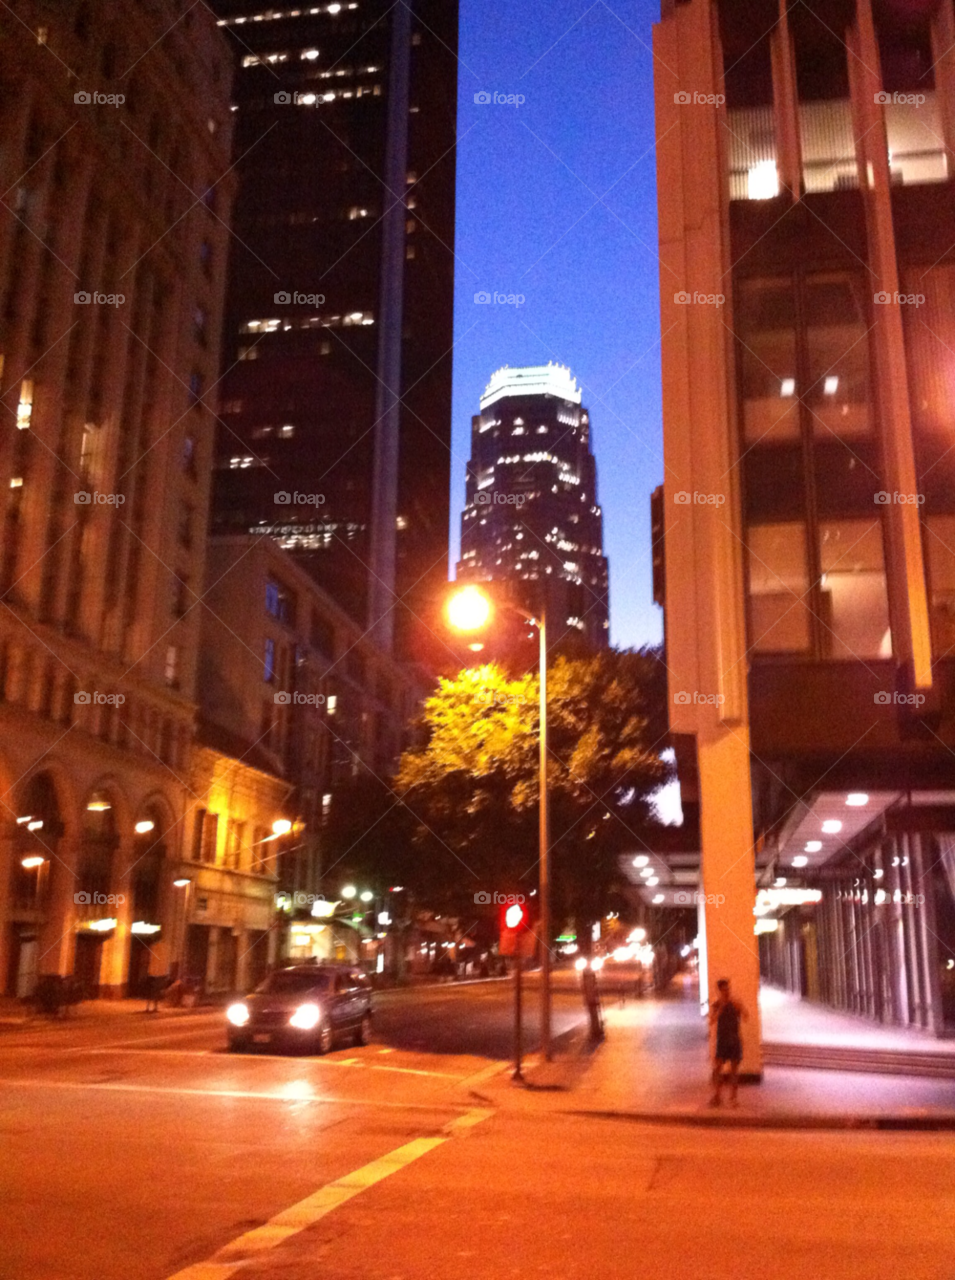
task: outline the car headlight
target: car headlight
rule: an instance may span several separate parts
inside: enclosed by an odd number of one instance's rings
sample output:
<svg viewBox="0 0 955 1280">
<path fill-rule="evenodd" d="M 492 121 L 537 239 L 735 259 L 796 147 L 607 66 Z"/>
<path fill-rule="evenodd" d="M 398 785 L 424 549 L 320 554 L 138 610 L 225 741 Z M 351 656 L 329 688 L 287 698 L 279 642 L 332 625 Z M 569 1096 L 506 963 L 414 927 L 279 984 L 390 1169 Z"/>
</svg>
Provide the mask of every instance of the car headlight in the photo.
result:
<svg viewBox="0 0 955 1280">
<path fill-rule="evenodd" d="M 290 1019 L 290 1025 L 298 1029 L 307 1030 L 312 1030 L 318 1025 L 322 1017 L 322 1010 L 317 1004 L 307 1003 L 298 1007 Z"/>
<path fill-rule="evenodd" d="M 226 1014 L 227 1019 L 233 1026 L 240 1027 L 246 1025 L 250 1018 L 248 1007 L 243 1003 L 237 1003 L 228 1007 Z"/>
</svg>

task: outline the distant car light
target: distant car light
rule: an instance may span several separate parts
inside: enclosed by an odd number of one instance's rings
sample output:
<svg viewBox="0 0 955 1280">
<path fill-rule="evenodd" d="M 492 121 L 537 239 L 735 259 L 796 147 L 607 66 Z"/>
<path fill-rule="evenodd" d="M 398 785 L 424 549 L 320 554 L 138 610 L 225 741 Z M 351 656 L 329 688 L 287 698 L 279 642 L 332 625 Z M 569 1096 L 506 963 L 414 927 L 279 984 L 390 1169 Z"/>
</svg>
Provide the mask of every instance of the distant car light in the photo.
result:
<svg viewBox="0 0 955 1280">
<path fill-rule="evenodd" d="M 582 971 L 588 967 L 588 960 L 584 957 L 579 957 L 575 962 L 575 969 Z"/>
<path fill-rule="evenodd" d="M 237 1003 L 230 1006 L 226 1012 L 226 1016 L 229 1022 L 233 1025 L 239 1027 L 246 1025 L 249 1020 L 249 1011 L 247 1006 L 242 1003 Z"/>
<path fill-rule="evenodd" d="M 320 1023 L 322 1016 L 321 1008 L 317 1004 L 307 1003 L 302 1005 L 294 1012 L 289 1021 L 291 1026 L 303 1030 L 312 1030 Z"/>
</svg>

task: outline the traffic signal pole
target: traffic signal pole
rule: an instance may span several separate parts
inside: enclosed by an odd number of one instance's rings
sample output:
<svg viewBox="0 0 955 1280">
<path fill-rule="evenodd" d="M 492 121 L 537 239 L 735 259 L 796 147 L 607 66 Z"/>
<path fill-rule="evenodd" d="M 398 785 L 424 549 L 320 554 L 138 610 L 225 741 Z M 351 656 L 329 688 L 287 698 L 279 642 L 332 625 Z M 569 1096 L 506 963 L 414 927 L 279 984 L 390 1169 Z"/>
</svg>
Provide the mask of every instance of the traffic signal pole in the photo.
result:
<svg viewBox="0 0 955 1280">
<path fill-rule="evenodd" d="M 514 957 L 514 1001 L 515 1017 L 514 1040 L 514 1071 L 511 1079 L 519 1083 L 524 1083 L 524 1077 L 522 1071 L 523 1042 L 522 1019 L 522 980 L 523 958 L 518 947 L 518 952 Z"/>
<path fill-rule="evenodd" d="M 539 622 L 540 649 L 539 666 L 540 709 L 539 716 L 540 780 L 539 815 L 539 923 L 541 950 L 541 1047 L 544 1060 L 551 1061 L 551 983 L 549 857 L 548 731 L 547 682 L 546 603 L 542 600 Z"/>
</svg>

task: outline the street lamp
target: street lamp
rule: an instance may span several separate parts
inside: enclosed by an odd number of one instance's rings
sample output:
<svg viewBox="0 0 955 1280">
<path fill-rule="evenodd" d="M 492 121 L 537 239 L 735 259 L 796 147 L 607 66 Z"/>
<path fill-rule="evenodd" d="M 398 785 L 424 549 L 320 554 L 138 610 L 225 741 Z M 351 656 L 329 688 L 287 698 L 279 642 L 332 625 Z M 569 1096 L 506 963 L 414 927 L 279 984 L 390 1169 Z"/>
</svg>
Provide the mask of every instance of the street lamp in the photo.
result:
<svg viewBox="0 0 955 1280">
<path fill-rule="evenodd" d="M 536 618 L 523 611 L 519 611 L 525 620 L 537 623 L 539 635 L 539 925 L 542 942 L 541 983 L 541 1035 L 543 1056 L 546 1061 L 551 1061 L 551 958 L 549 945 L 550 933 L 548 748 L 546 608 L 545 595 L 542 591 L 539 614 Z M 481 630 L 490 623 L 493 611 L 490 599 L 477 585 L 471 584 L 460 589 L 451 596 L 446 610 L 449 623 L 457 630 L 464 632 Z"/>
</svg>

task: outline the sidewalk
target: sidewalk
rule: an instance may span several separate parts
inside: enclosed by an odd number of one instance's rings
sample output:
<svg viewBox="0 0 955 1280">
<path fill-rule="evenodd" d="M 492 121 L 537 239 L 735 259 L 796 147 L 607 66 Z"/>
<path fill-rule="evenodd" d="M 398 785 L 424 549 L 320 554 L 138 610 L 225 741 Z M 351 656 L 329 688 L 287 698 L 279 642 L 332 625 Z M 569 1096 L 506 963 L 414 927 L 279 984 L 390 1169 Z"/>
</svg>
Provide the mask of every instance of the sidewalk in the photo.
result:
<svg viewBox="0 0 955 1280">
<path fill-rule="evenodd" d="M 738 1109 L 728 1108 L 728 1090 L 721 1108 L 710 1108 L 708 1041 L 706 1022 L 701 1018 L 695 990 L 674 985 L 667 996 L 605 1007 L 606 1040 L 594 1048 L 580 1039 L 562 1047 L 553 1064 L 534 1063 L 526 1074 L 529 1086 L 524 1104 L 536 1109 L 718 1126 L 820 1128 L 955 1128 L 955 1081 L 910 1076 L 766 1066 L 761 1085 L 740 1085 Z M 767 1022 L 775 1035 L 787 1034 L 792 1044 L 823 1031 L 830 1043 L 842 1045 L 849 1034 L 871 1045 L 881 1032 L 814 1006 L 795 1012 L 771 992 Z M 491 1090 L 503 1106 L 510 1083 L 501 1077 Z M 917 1037 L 929 1049 L 939 1048 L 939 1041 Z"/>
<path fill-rule="evenodd" d="M 72 1025 L 78 1022 L 125 1016 L 145 1016 L 146 1002 L 144 998 L 106 999 L 85 1001 L 70 1008 L 64 1016 L 54 1017 L 37 1014 L 32 1006 L 11 997 L 0 996 L 0 1028 L 30 1026 L 34 1029 L 45 1027 Z M 149 1018 L 175 1016 L 214 1011 L 222 1002 L 204 1003 L 196 1006 L 175 1008 L 162 1005 L 157 1013 L 149 1013 Z"/>
</svg>

